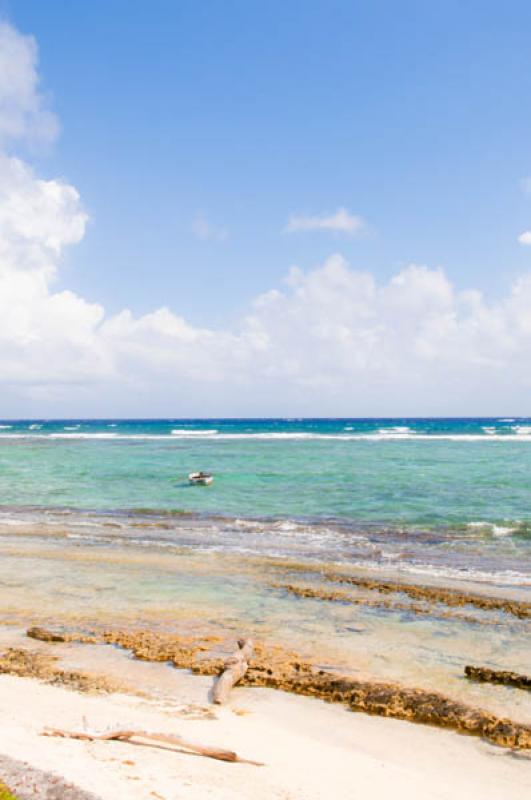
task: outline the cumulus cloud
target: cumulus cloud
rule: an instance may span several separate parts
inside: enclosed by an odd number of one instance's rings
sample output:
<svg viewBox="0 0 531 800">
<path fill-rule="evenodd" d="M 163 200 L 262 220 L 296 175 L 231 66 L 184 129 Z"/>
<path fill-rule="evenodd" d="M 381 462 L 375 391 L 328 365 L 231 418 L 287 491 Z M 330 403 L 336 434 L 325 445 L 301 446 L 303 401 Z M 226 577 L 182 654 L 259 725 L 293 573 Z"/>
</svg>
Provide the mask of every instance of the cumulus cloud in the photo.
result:
<svg viewBox="0 0 531 800">
<path fill-rule="evenodd" d="M 531 341 L 527 338 L 531 320 L 531 313 L 526 305 L 531 298 L 531 279 L 523 279 L 514 286 L 509 297 L 495 307 L 488 307 L 478 291 L 457 291 L 442 271 L 414 265 L 405 268 L 386 283 L 378 284 L 371 273 L 351 270 L 340 254 L 328 259 L 322 266 L 307 273 L 292 269 L 287 292 L 272 292 L 256 300 L 254 314 L 247 319 L 248 326 L 267 345 L 264 349 L 269 370 L 282 370 L 282 364 L 290 366 L 283 373 L 286 380 L 292 371 L 303 381 L 344 387 L 354 398 L 356 382 L 384 381 L 399 388 L 416 376 L 426 379 L 435 371 L 448 377 L 486 366 L 485 381 L 489 380 L 488 369 L 504 369 L 508 359 L 521 355 L 524 342 L 529 357 Z"/>
<path fill-rule="evenodd" d="M 41 180 L 35 177 L 31 169 L 20 160 L 0 153 L 0 258 L 3 265 L 9 264 L 12 270 L 31 269 L 43 271 L 53 277 L 57 268 L 57 261 L 65 245 L 76 243 L 83 238 L 87 217 L 80 207 L 80 198 L 75 188 L 60 180 Z"/>
<path fill-rule="evenodd" d="M 523 245 L 531 245 L 531 231 L 526 231 L 521 234 L 520 234 L 518 238 L 518 242 Z"/>
<path fill-rule="evenodd" d="M 101 364 L 106 360 L 94 330 L 103 317 L 103 310 L 99 305 L 90 304 L 68 291 L 53 293 L 51 289 L 64 246 L 80 241 L 83 235 L 87 218 L 81 207 L 76 189 L 61 181 L 44 181 L 36 178 L 30 168 L 17 159 L 0 154 L 0 380 L 4 383 L 60 382 L 85 379 L 88 373 L 101 374 Z"/>
<path fill-rule="evenodd" d="M 35 176 L 31 168 L 18 158 L 0 152 L 0 381 L 4 387 L 13 383 L 28 386 L 36 384 L 85 380 L 88 374 L 100 375 L 107 371 L 107 360 L 94 331 L 104 315 L 103 309 L 67 291 L 55 293 L 51 290 L 64 247 L 79 242 L 84 234 L 87 218 L 74 187 L 61 180 L 43 180 Z M 33 38 L 23 36 L 5 22 L 0 27 L 0 140 L 54 136 L 56 129 L 55 119 L 45 108 L 38 93 L 37 50 Z"/>
<path fill-rule="evenodd" d="M 32 36 L 24 36 L 6 22 L 0 22 L 0 142 L 5 143 L 11 139 L 54 140 L 58 130 L 57 119 L 50 110 L 46 108 L 45 100 L 39 91 L 39 78 L 37 70 L 38 53 L 36 43 Z"/>
<path fill-rule="evenodd" d="M 139 376 L 149 385 L 176 396 L 189 392 L 207 413 L 244 413 L 240 404 L 245 397 L 246 408 L 260 409 L 262 413 L 288 413 L 296 407 L 308 413 L 466 413 L 488 412 L 489 405 L 513 402 L 516 388 L 529 388 L 528 365 L 531 358 L 531 275 L 516 282 L 506 298 L 490 306 L 478 290 L 457 291 L 442 270 L 411 264 L 385 283 L 378 283 L 370 273 L 351 269 L 342 256 L 336 254 L 308 273 L 294 267 L 289 273 L 284 290 L 274 289 L 256 298 L 247 316 L 232 330 L 197 329 L 165 308 L 136 319 L 127 311 L 101 324 L 97 335 L 122 377 Z M 213 402 L 204 404 L 205 391 Z M 219 409 L 220 398 L 227 405 Z"/>
<path fill-rule="evenodd" d="M 203 214 L 198 214 L 193 221 L 192 231 L 196 237 L 202 240 L 225 241 L 228 237 L 229 233 L 227 228 L 210 223 Z"/>
<path fill-rule="evenodd" d="M 366 222 L 359 216 L 350 214 L 345 208 L 339 208 L 335 214 L 315 216 L 291 216 L 283 232 L 289 233 L 311 231 L 329 231 L 351 235 L 357 235 L 366 229 Z"/>
<path fill-rule="evenodd" d="M 291 413 L 295 408 L 307 413 L 456 413 L 452 398 L 459 397 L 459 411 L 473 413 L 490 402 L 507 402 L 530 384 L 528 367 L 531 357 L 531 276 L 519 279 L 505 299 L 489 306 L 479 290 L 457 291 L 443 271 L 413 264 L 381 284 L 368 272 L 351 269 L 340 254 L 307 272 L 292 267 L 282 290 L 276 288 L 257 297 L 240 324 L 221 330 L 196 327 L 166 307 L 135 317 L 128 309 L 109 317 L 100 305 L 88 303 L 71 292 L 53 292 L 53 270 L 49 266 L 64 244 L 75 241 L 82 223 L 80 209 L 58 191 L 50 215 L 55 227 L 32 228 L 32 214 L 38 220 L 37 208 L 29 202 L 28 231 L 17 243 L 17 260 L 3 260 L 0 272 L 0 383 L 24 398 L 43 386 L 52 392 L 54 407 L 72 413 L 91 413 L 95 407 L 106 413 L 148 413 L 154 408 L 165 414 Z M 76 408 L 88 387 L 106 387 L 107 405 Z M 144 407 L 134 406 L 135 396 Z"/>
<path fill-rule="evenodd" d="M 137 317 L 127 308 L 110 317 L 99 303 L 91 303 L 72 292 L 53 290 L 64 248 L 81 241 L 88 221 L 76 189 L 62 180 L 41 180 L 26 163 L 5 153 L 0 158 L 0 416 L 19 415 L 22 407 L 27 415 L 124 415 L 323 414 L 364 415 L 377 414 L 526 413 L 531 379 L 531 274 L 516 281 L 505 298 L 488 304 L 478 289 L 458 290 L 442 270 L 412 264 L 382 283 L 367 271 L 352 269 L 339 253 L 306 272 L 293 266 L 282 285 L 258 296 L 240 321 L 221 330 L 195 326 L 166 306 Z M 35 45 L 23 36 L 17 46 L 30 55 L 20 60 L 21 109 L 34 109 L 19 116 L 18 136 L 30 135 L 30 117 L 39 128 L 43 102 L 27 100 L 28 73 L 35 98 Z M 16 108 L 12 89 L 0 83 L 0 108 L 6 108 L 5 97 Z M 347 220 L 334 228 L 321 217 L 318 228 L 351 230 L 350 215 L 341 209 Z"/>
</svg>

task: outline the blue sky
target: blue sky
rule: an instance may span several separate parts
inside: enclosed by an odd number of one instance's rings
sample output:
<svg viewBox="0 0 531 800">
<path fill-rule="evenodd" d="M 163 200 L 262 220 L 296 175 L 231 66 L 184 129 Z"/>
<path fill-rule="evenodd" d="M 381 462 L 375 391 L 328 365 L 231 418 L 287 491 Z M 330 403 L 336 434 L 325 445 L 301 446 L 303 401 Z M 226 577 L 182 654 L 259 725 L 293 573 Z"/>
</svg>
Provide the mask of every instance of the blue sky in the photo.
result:
<svg viewBox="0 0 531 800">
<path fill-rule="evenodd" d="M 254 295 L 277 284 L 292 263 L 309 269 L 339 247 L 352 264 L 386 278 L 408 262 L 443 266 L 458 286 L 477 286 L 498 294 L 516 273 L 529 266 L 531 254 L 516 243 L 521 229 L 531 225 L 531 196 L 523 193 L 518 182 L 531 172 L 531 49 L 529 45 L 531 6 L 524 2 L 281 2 L 130 2 L 98 0 L 88 3 L 19 0 L 2 4 L 8 17 L 21 31 L 34 34 L 39 44 L 41 76 L 61 123 L 62 136 L 38 166 L 44 174 L 65 176 L 77 186 L 92 220 L 83 243 L 69 254 L 68 286 L 116 311 L 125 304 L 140 313 L 168 299 L 197 324 L 222 320 L 239 311 Z M 346 242 L 317 233 L 305 237 L 280 235 L 289 214 L 331 212 L 342 205 L 368 220 L 369 234 Z M 191 228 L 197 214 L 230 232 L 225 242 L 195 239 Z"/>
<path fill-rule="evenodd" d="M 8 141 L 5 152 L 23 159 L 40 177 L 75 185 L 89 219 L 84 236 L 64 252 L 52 291 L 68 289 L 87 302 L 102 305 L 107 319 L 127 308 L 138 318 L 164 305 L 192 326 L 226 330 L 238 328 L 257 296 L 274 289 L 281 291 L 290 266 L 312 271 L 340 252 L 352 271 L 367 271 L 382 285 L 412 264 L 443 269 L 454 290 L 481 290 L 486 303 L 498 303 L 531 265 L 531 248 L 518 243 L 519 234 L 531 228 L 531 194 L 522 182 L 531 175 L 531 4 L 523 2 L 249 2 L 216 2 L 93 0 L 89 3 L 30 0 L 0 0 L 1 15 L 19 34 L 32 34 L 38 47 L 39 90 L 62 129 L 54 142 Z M 290 217 L 331 217 L 341 208 L 365 221 L 359 236 L 332 230 L 285 231 Z"/>
</svg>

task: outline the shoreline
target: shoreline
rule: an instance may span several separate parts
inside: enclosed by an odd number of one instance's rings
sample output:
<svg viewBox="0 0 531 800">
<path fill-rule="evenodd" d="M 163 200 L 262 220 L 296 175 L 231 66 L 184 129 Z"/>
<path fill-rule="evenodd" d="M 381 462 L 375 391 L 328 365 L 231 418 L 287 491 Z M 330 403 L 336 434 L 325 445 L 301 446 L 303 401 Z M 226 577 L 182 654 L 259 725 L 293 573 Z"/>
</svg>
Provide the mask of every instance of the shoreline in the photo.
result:
<svg viewBox="0 0 531 800">
<path fill-rule="evenodd" d="M 202 511 L 156 508 L 89 509 L 70 506 L 24 506 L 2 505 L 0 509 L 0 547 L 8 553 L 17 553 L 17 544 L 60 542 L 65 548 L 86 546 L 94 551 L 101 550 L 113 558 L 141 552 L 146 559 L 165 555 L 190 556 L 194 553 L 261 562 L 299 562 L 315 570 L 327 567 L 331 570 L 350 569 L 371 572 L 382 579 L 395 577 L 399 580 L 447 585 L 468 583 L 508 592 L 531 593 L 531 570 L 528 566 L 531 523 L 525 520 L 413 523 L 355 519 L 350 517 L 234 514 L 208 509 Z"/>
<path fill-rule="evenodd" d="M 452 698 L 458 702 L 526 723 L 531 717 L 531 698 L 495 690 L 491 685 L 473 686 L 463 677 L 468 666 L 521 674 L 529 673 L 526 634 L 530 627 L 531 607 L 528 593 L 521 587 L 501 587 L 466 581 L 414 580 L 389 566 L 383 574 L 336 564 L 252 555 L 165 549 L 155 552 L 148 548 L 115 545 L 111 547 L 58 537 L 54 525 L 45 535 L 24 537 L 23 529 L 8 540 L 0 538 L 3 558 L 1 624 L 25 629 L 35 625 L 68 633 L 93 633 L 146 630 L 155 635 L 221 637 L 233 641 L 243 634 L 272 647 L 297 652 L 298 661 L 324 665 L 336 675 L 346 675 L 356 680 L 418 689 Z"/>
<path fill-rule="evenodd" d="M 0 674 L 0 753 L 29 762 L 32 766 L 55 774 L 104 800 L 127 797 L 131 800 L 173 799 L 182 795 L 195 800 L 216 796 L 216 800 L 248 800 L 250 784 L 256 800 L 324 800 L 330 796 L 350 800 L 355 792 L 381 800 L 389 796 L 389 786 L 398 800 L 420 796 L 433 800 L 499 800 L 500 796 L 523 800 L 531 790 L 530 751 L 519 751 L 519 755 L 477 738 L 397 720 L 346 712 L 341 706 L 265 688 L 235 687 L 226 706 L 212 706 L 209 701 L 212 678 L 169 668 L 164 664 L 129 659 L 124 652 L 106 647 L 104 659 L 111 677 L 125 672 L 136 688 L 151 687 L 145 694 L 114 693 L 93 695 L 44 684 L 35 679 Z M 44 727 L 101 732 L 122 727 L 176 733 L 201 744 L 233 749 L 242 757 L 266 763 L 264 767 L 219 762 L 186 754 L 117 742 L 86 742 L 42 737 Z"/>
<path fill-rule="evenodd" d="M 531 616 L 528 587 L 407 574 L 391 563 L 378 571 L 334 562 L 251 553 L 207 551 L 191 547 L 152 547 L 127 540 L 127 529 L 87 528 L 80 537 L 69 519 L 60 526 L 0 528 L 0 546 L 3 558 L 0 646 L 0 748 L 7 756 L 30 761 L 34 767 L 54 772 L 72 758 L 61 777 L 104 800 L 125 796 L 138 800 L 172 800 L 181 793 L 193 799 L 248 800 L 250 782 L 257 800 L 328 800 L 329 796 L 350 800 L 360 781 L 368 796 L 387 799 L 391 785 L 395 797 L 423 796 L 431 800 L 523 798 L 531 789 L 522 769 L 531 763 L 531 699 L 527 688 L 525 635 Z M 87 725 L 96 732 L 123 726 L 182 735 L 207 745 L 232 749 L 244 758 L 267 762 L 265 766 L 205 764 L 206 759 L 172 752 L 164 754 L 122 742 L 88 742 L 48 740 L 40 735 L 45 726 L 81 731 Z M 209 704 L 214 677 L 241 634 L 254 638 L 258 649 L 254 665 L 222 710 Z M 508 674 L 507 682 L 470 682 L 464 674 L 467 666 Z M 35 716 L 18 722 L 16 711 L 3 696 L 9 691 L 20 705 L 35 704 Z M 461 767 L 453 782 L 440 787 L 440 772 L 454 769 L 448 752 Z M 29 637 L 25 634 L 32 625 L 51 629 L 52 634 Z M 92 774 L 105 764 L 106 781 L 100 785 Z M 158 525 L 151 531 L 154 538 L 166 534 Z M 289 530 L 284 539 L 297 539 L 298 532 Z M 319 765 L 309 777 L 307 763 Z M 333 786 L 324 776 L 333 771 Z"/>
<path fill-rule="evenodd" d="M 230 635 L 174 635 L 142 629 L 109 629 L 98 632 L 64 632 L 33 627 L 14 636 L 4 633 L 4 643 L 0 657 L 0 673 L 39 679 L 47 683 L 89 693 L 138 693 L 138 682 L 124 680 L 125 664 L 132 659 L 129 672 L 136 671 L 136 662 L 163 664 L 169 669 L 186 670 L 193 676 L 210 676 L 213 685 L 227 657 L 232 655 L 234 645 Z M 460 701 L 447 694 L 342 672 L 338 669 L 301 658 L 300 654 L 278 645 L 256 642 L 249 668 L 239 682 L 239 687 L 262 687 L 319 699 L 359 712 L 454 730 L 459 733 L 477 736 L 503 747 L 531 751 L 531 727 L 522 719 L 501 716 L 480 706 Z M 482 678 L 494 677 L 494 680 L 477 680 L 498 687 L 515 687 L 525 695 L 531 679 L 515 673 L 494 673 L 480 670 Z M 108 657 L 109 645 L 122 653 L 122 671 L 117 673 Z M 147 688 L 139 694 L 148 696 L 156 689 Z M 470 667 L 465 667 L 465 676 L 470 677 Z"/>
</svg>

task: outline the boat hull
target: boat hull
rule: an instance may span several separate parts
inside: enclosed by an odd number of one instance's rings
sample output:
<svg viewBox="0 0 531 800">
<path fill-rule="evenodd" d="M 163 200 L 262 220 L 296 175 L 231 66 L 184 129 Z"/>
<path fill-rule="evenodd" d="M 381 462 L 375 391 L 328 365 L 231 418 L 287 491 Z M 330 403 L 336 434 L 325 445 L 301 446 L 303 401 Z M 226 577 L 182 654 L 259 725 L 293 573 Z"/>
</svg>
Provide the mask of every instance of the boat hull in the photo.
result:
<svg viewBox="0 0 531 800">
<path fill-rule="evenodd" d="M 207 486 L 212 484 L 213 480 L 213 476 L 209 475 L 203 475 L 199 473 L 191 473 L 188 477 L 189 483 L 192 485 L 200 485 Z"/>
</svg>

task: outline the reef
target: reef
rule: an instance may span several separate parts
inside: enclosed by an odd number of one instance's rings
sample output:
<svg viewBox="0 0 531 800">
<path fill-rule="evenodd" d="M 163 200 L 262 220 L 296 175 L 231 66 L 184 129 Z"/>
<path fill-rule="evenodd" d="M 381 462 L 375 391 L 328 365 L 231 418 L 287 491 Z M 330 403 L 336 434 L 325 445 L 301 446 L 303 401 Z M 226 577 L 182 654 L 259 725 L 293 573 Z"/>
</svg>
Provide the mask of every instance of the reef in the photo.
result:
<svg viewBox="0 0 531 800">
<path fill-rule="evenodd" d="M 440 603 L 450 607 L 472 606 L 487 611 L 500 611 L 514 616 L 522 620 L 531 618 L 531 602 L 520 600 L 487 595 L 455 589 L 354 575 L 313 567 L 307 564 L 299 564 L 279 561 L 269 563 L 269 567 L 276 573 L 280 571 L 286 575 L 295 574 L 313 576 L 329 582 L 340 584 L 347 584 L 358 588 L 385 594 L 392 593 L 406 595 L 412 599 L 434 603 Z"/>
<path fill-rule="evenodd" d="M 526 690 L 531 690 L 531 677 L 509 671 L 501 671 L 492 669 L 485 667 L 479 667 L 467 665 L 464 671 L 467 678 L 476 682 L 497 684 L 504 685 Z"/>
<path fill-rule="evenodd" d="M 531 749 L 531 727 L 506 719 L 502 719 L 481 709 L 472 707 L 435 692 L 403 687 L 395 684 L 367 681 L 359 681 L 348 678 L 336 677 L 321 670 L 316 673 L 303 664 L 295 663 L 289 668 L 279 671 L 264 664 L 251 665 L 242 683 L 251 686 L 265 686 L 304 695 L 317 697 L 328 702 L 340 703 L 355 711 L 362 711 L 368 714 L 396 718 L 450 729 L 463 733 L 479 736 L 504 747 Z"/>
<path fill-rule="evenodd" d="M 433 606 L 421 605 L 417 603 L 408 603 L 387 599 L 373 600 L 375 599 L 354 597 L 347 592 L 337 589 L 329 590 L 316 587 L 301 586 L 289 583 L 272 583 L 270 587 L 283 590 L 302 598 L 307 598 L 355 605 L 398 612 L 405 612 L 417 615 L 429 616 L 433 618 L 455 620 L 472 624 L 493 625 L 503 624 L 496 620 L 482 619 L 471 615 L 441 610 Z"/>
<path fill-rule="evenodd" d="M 217 645 L 224 641 L 221 637 L 213 636 L 201 637 L 181 636 L 173 634 L 154 633 L 148 630 L 135 631 L 121 630 L 107 630 L 102 633 L 100 641 L 105 643 L 119 646 L 132 652 L 135 657 L 140 660 L 159 662 L 171 662 L 174 667 L 198 671 L 201 664 Z M 223 655 L 219 659 L 214 660 L 210 659 L 209 663 L 213 664 L 212 669 L 218 670 L 223 665 Z"/>
<path fill-rule="evenodd" d="M 34 639 L 50 643 L 80 642 L 81 643 L 97 643 L 98 639 L 94 636 L 79 634 L 81 633 L 68 633 L 56 632 L 37 626 L 32 626 L 26 632 L 27 636 Z"/>
<path fill-rule="evenodd" d="M 326 580 L 333 582 L 346 584 L 370 590 L 375 590 L 381 593 L 399 593 L 404 594 L 414 599 L 445 604 L 450 607 L 456 607 L 470 605 L 483 610 L 492 611 L 501 611 L 522 619 L 531 618 L 531 603 L 512 599 L 494 597 L 475 593 L 464 592 L 456 589 L 450 589 L 414 584 L 352 576 L 339 573 L 322 572 L 322 577 Z"/>
<path fill-rule="evenodd" d="M 318 698 L 333 703 L 339 703 L 353 710 L 435 726 L 482 737 L 498 745 L 512 748 L 531 749 L 531 727 L 508 719 L 501 718 L 484 710 L 469 706 L 439 693 L 379 681 L 359 680 L 336 675 L 300 658 L 297 654 L 279 646 L 271 646 L 257 641 L 253 658 L 239 686 L 266 687 Z M 216 676 L 221 673 L 231 643 L 221 637 L 187 637 L 142 630 L 108 630 L 96 637 L 99 641 L 117 645 L 131 651 L 136 658 L 149 661 L 168 662 L 179 668 L 187 668 L 196 674 Z M 16 669 L 20 651 L 12 651 Z M 34 665 L 34 655 L 29 658 L 29 667 Z M 76 641 L 75 633 L 69 635 L 69 641 Z M 40 677 L 38 659 L 35 677 Z M 81 641 L 87 639 L 83 633 L 76 640 Z M 0 661 L 0 672 L 5 659 L 5 655 Z M 32 674 L 24 664 L 25 674 Z M 43 669 L 51 669 L 48 661 Z"/>
<path fill-rule="evenodd" d="M 76 671 L 59 669 L 56 665 L 58 659 L 49 653 L 28 650 L 23 648 L 10 648 L 0 655 L 0 673 L 14 675 L 20 677 L 29 677 L 38 679 L 52 685 L 60 686 L 84 693 L 108 693 L 128 690 L 128 688 L 102 675 L 98 675 Z"/>
</svg>

